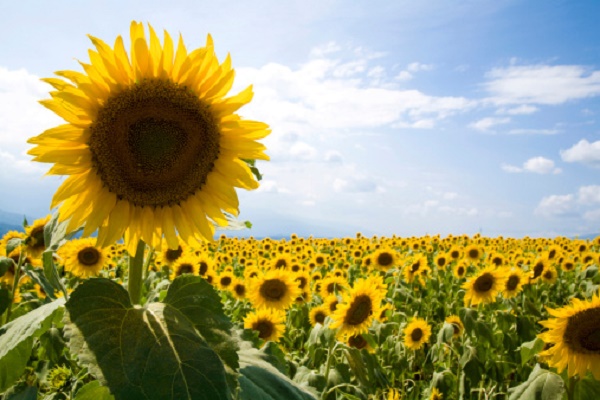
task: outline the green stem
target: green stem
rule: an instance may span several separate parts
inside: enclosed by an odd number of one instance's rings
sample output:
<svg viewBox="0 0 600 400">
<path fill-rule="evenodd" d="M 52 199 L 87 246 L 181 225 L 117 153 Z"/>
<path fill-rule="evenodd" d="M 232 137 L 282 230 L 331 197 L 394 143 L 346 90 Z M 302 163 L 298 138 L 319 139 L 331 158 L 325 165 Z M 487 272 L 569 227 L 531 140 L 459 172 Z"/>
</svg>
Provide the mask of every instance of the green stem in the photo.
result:
<svg viewBox="0 0 600 400">
<path fill-rule="evenodd" d="M 20 277 L 20 275 L 22 264 L 26 257 L 25 257 L 23 248 L 22 247 L 19 256 L 19 260 L 14 273 L 12 289 L 10 300 L 6 314 L 5 323 L 9 322 L 12 311 L 12 307 L 14 303 L 14 300 L 16 291 Z"/>
<path fill-rule="evenodd" d="M 567 392 L 568 400 L 574 400 L 575 398 L 575 385 L 576 387 L 577 380 L 574 375 L 569 378 L 569 383 Z"/>
<path fill-rule="evenodd" d="M 150 264 L 154 255 L 154 247 L 151 247 L 150 245 L 149 249 L 146 259 L 143 266 L 143 271 L 144 279 L 146 279 L 148 275 L 149 267 Z"/>
<path fill-rule="evenodd" d="M 143 266 L 145 243 L 141 240 L 138 241 L 135 257 L 129 257 L 128 286 L 128 290 L 131 302 L 135 305 L 139 305 L 141 302 L 141 294 L 143 270 Z"/>
<path fill-rule="evenodd" d="M 329 373 L 334 352 L 338 342 L 334 339 L 335 340 L 331 340 L 329 346 L 328 350 L 327 361 L 324 375 L 326 382 L 327 386 L 329 382 L 328 377 L 329 379 Z M 326 398 L 325 397 L 327 393 L 325 389 L 324 390 L 322 394 L 322 398 Z"/>
</svg>

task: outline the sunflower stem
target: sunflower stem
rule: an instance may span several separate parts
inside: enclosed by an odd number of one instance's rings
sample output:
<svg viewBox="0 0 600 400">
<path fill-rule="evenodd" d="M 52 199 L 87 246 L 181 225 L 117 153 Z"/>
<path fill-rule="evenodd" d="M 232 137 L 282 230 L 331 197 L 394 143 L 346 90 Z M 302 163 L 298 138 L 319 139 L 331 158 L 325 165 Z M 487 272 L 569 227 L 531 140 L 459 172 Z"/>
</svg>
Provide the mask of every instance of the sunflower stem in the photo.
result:
<svg viewBox="0 0 600 400">
<path fill-rule="evenodd" d="M 141 302 L 141 292 L 143 272 L 145 243 L 141 240 L 138 241 L 135 256 L 129 258 L 128 285 L 128 290 L 131 301 L 133 305 L 139 305 Z"/>
<path fill-rule="evenodd" d="M 19 256 L 19 260 L 15 269 L 13 280 L 12 290 L 10 298 L 10 302 L 7 309 L 6 313 L 5 324 L 9 322 L 12 311 L 12 307 L 14 303 L 15 295 L 19 280 L 20 276 L 21 269 L 23 262 L 26 258 L 24 255 L 25 252 L 22 246 Z"/>
<path fill-rule="evenodd" d="M 569 383 L 567 393 L 568 400 L 574 400 L 575 398 L 575 387 L 577 382 L 577 378 L 575 376 L 571 376 L 569 379 Z"/>
</svg>

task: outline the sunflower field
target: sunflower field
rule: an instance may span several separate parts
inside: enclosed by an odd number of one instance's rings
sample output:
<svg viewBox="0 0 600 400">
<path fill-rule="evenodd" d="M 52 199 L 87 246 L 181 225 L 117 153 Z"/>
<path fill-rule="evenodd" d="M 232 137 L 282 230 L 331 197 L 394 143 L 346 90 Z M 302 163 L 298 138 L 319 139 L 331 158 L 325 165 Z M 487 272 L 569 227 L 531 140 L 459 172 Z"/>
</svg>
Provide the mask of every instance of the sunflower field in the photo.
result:
<svg viewBox="0 0 600 400">
<path fill-rule="evenodd" d="M 172 398 L 164 392 L 187 386 L 189 397 L 181 393 L 174 398 L 356 399 L 595 399 L 600 394 L 600 309 L 599 288 L 600 240 L 487 238 L 478 236 L 370 237 L 333 238 L 243 239 L 225 237 L 196 247 L 182 243 L 174 251 L 166 245 L 145 250 L 141 307 L 132 305 L 125 290 L 131 258 L 123 244 L 97 248 L 92 239 L 57 240 L 61 230 L 55 218 L 36 221 L 24 232 L 9 232 L 2 240 L 2 326 L 0 333 L 0 387 L 6 398 L 59 399 Z M 181 351 L 179 358 L 161 348 L 160 342 L 174 342 L 193 335 L 192 326 L 168 331 L 170 319 L 178 316 L 178 310 L 205 338 L 199 352 L 184 342 L 175 344 Z M 147 326 L 136 312 L 146 309 L 147 317 L 163 313 L 167 332 L 161 332 L 158 320 Z M 179 368 L 183 380 L 196 379 L 193 383 L 181 383 L 165 370 L 170 363 Z M 164 373 L 170 377 L 168 387 L 157 386 Z M 35 247 L 54 249 L 36 258 Z M 190 388 L 199 385 L 201 392 L 194 394 Z M 222 373 L 210 363 L 225 366 Z"/>
<path fill-rule="evenodd" d="M 270 160 L 262 140 L 272 133 L 267 123 L 244 119 L 236 112 L 252 100 L 252 86 L 228 97 L 235 76 L 230 57 L 219 63 L 210 34 L 205 46 L 188 52 L 181 35 L 176 43 L 166 31 L 162 43 L 153 28 L 131 22 L 129 49 L 119 35 L 112 46 L 91 35 L 90 61 L 80 63 L 84 71 L 57 71 L 57 77 L 42 79 L 54 88 L 41 103 L 65 121 L 28 140 L 33 161 L 52 164 L 47 174 L 65 176 L 50 202 L 52 214 L 5 234 L 0 241 L 0 392 L 3 400 L 230 400 L 439 399 L 581 400 L 600 399 L 600 240 L 485 237 L 478 236 L 372 237 L 315 238 L 292 235 L 284 239 L 215 236 L 217 229 L 239 229 L 251 225 L 238 220 L 240 206 L 236 189 L 257 189 L 262 176 L 255 162 Z"/>
</svg>

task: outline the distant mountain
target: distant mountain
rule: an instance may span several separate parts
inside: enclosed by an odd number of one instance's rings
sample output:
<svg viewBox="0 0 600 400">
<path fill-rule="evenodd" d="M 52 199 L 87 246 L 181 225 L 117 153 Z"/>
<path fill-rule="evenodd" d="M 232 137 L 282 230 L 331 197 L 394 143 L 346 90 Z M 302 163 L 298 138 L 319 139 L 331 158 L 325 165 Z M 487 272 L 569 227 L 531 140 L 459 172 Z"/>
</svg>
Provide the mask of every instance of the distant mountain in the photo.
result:
<svg viewBox="0 0 600 400">
<path fill-rule="evenodd" d="M 0 237 L 4 236 L 8 231 L 14 230 L 19 231 L 23 231 L 23 221 L 25 217 L 24 215 L 0 210 Z M 27 219 L 30 224 L 34 220 L 28 217 Z"/>
</svg>

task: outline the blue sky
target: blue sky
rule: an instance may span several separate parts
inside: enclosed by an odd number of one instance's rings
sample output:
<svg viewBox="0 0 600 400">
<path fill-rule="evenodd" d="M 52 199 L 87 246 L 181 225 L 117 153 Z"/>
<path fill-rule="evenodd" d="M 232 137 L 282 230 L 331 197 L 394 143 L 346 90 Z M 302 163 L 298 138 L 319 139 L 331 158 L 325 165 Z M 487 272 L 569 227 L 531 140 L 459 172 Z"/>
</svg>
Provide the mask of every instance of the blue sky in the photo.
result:
<svg viewBox="0 0 600 400">
<path fill-rule="evenodd" d="M 205 2 L 114 1 L 0 2 L 0 154 L 0 209 L 36 217 L 45 215 L 60 178 L 42 176 L 49 166 L 29 161 L 27 139 L 61 122 L 36 102 L 47 97 L 49 87 L 38 79 L 52 76 L 55 70 L 80 70 L 76 60 L 87 61 L 88 33 L 112 43 L 117 34 L 127 38 L 130 20 L 149 22 L 159 31 L 180 32 L 190 49 L 203 45 L 208 32 L 213 35 L 218 56 L 231 53 L 237 78 L 232 94 L 253 83 L 255 91 L 254 101 L 239 111 L 243 117 L 269 122 L 274 132 L 265 141 L 272 161 L 258 163 L 265 177 L 259 190 L 241 193 L 240 218 L 255 224 L 249 233 L 259 236 L 295 233 L 328 236 L 354 235 L 358 231 L 370 235 L 481 234 L 521 237 L 589 234 L 600 231 L 600 30 L 597 23 L 600 1 L 441 1 L 254 1 Z"/>
</svg>

